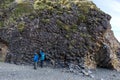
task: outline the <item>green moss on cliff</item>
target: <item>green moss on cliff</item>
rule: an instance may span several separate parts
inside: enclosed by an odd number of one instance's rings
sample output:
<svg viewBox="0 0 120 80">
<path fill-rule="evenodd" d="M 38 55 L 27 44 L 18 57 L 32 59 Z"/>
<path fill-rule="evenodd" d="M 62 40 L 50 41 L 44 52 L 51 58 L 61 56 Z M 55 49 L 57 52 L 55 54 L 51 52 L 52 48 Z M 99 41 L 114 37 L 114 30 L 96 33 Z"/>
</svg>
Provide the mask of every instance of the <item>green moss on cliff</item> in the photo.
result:
<svg viewBox="0 0 120 80">
<path fill-rule="evenodd" d="M 10 3 L 11 3 L 15 0 L 1 0 L 0 3 L 0 7 L 1 9 L 5 9 L 9 7 Z"/>
<path fill-rule="evenodd" d="M 41 22 L 45 24 L 50 23 L 50 19 L 42 19 Z"/>
<path fill-rule="evenodd" d="M 25 27 L 25 23 L 24 22 L 20 22 L 17 27 L 18 27 L 19 32 L 22 32 L 23 31 Z"/>
<path fill-rule="evenodd" d="M 78 8 L 79 8 L 85 13 L 86 13 L 90 10 L 87 9 L 92 8 L 96 8 L 95 4 L 93 3 L 91 2 L 93 1 L 84 0 L 86 1 L 80 0 L 73 0 L 75 1 L 67 0 L 56 0 L 58 1 L 52 0 L 36 0 L 34 3 L 34 9 L 39 10 L 43 10 L 51 8 L 52 9 L 61 9 L 59 8 L 72 9 L 70 8 L 74 5 L 78 6 Z"/>
<path fill-rule="evenodd" d="M 13 14 L 11 15 L 18 17 L 28 14 L 31 14 L 29 13 L 33 12 L 33 8 L 30 3 L 26 2 L 27 3 L 22 3 L 17 5 L 15 9 L 13 10 Z"/>
<path fill-rule="evenodd" d="M 4 25 L 4 22 L 2 21 L 0 21 L 0 27 L 1 29 Z"/>
<path fill-rule="evenodd" d="M 72 12 L 75 8 L 73 7 L 75 6 L 77 7 L 77 10 L 78 8 L 80 12 L 78 13 L 83 13 L 79 15 L 81 16 L 78 16 L 80 22 L 85 22 L 86 18 L 86 14 L 88 13 L 90 7 L 91 8 L 96 8 L 95 4 L 90 1 L 86 0 L 73 0 L 75 1 L 71 0 L 37 0 L 33 2 L 35 3 L 31 3 L 31 2 L 27 0 L 21 3 L 22 2 L 13 5 L 14 0 L 4 0 L 6 1 L 2 1 L 0 4 L 1 4 L 0 7 L 0 8 L 7 9 L 8 9 L 9 13 L 7 18 L 7 21 L 3 21 L 5 22 L 8 24 L 14 22 L 15 22 L 14 18 L 19 18 L 25 15 L 31 14 L 32 12 L 36 11 L 36 13 L 34 13 L 39 15 L 38 11 L 39 12 L 43 12 L 41 11 L 46 10 L 50 13 L 56 12 L 58 16 L 59 15 L 63 15 L 64 11 L 65 12 L 69 14 L 71 14 L 71 10 Z M 63 26 L 64 26 L 63 28 L 68 31 L 71 31 L 71 29 L 74 29 L 72 30 L 74 33 L 76 30 L 75 28 L 77 27 L 71 27 L 73 28 L 66 26 L 65 23 L 59 22 L 57 22 L 58 25 Z M 49 20 L 43 19 L 45 20 L 41 20 L 45 23 L 49 23 Z M 9 7 L 13 7 L 14 5 L 14 10 L 13 8 L 10 12 L 9 10 Z M 3 25 L 2 21 L 0 25 L 3 26 Z M 8 13 L 7 10 L 6 13 Z M 17 0 L 20 1 L 22 0 Z"/>
<path fill-rule="evenodd" d="M 69 33 L 70 32 L 76 32 L 78 30 L 78 26 L 75 24 L 72 25 L 66 24 L 59 20 L 57 20 L 56 23 L 58 26 L 59 27 L 65 30 Z M 66 36 L 68 36 L 67 34 Z"/>
</svg>

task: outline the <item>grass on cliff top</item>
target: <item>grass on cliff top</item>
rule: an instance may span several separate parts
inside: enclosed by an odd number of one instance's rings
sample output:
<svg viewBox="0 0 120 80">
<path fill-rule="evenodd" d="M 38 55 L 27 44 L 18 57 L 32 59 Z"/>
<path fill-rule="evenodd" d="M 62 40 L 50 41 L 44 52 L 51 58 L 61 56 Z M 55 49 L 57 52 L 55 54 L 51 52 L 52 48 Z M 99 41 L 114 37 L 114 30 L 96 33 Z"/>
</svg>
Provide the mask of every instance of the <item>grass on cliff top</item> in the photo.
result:
<svg viewBox="0 0 120 80">
<path fill-rule="evenodd" d="M 34 10 L 33 6 L 29 0 L 24 0 L 26 1 L 17 3 L 16 1 L 24 1 L 22 0 L 0 0 L 0 9 L 1 9 L 3 14 L 0 14 L 0 16 L 5 17 L 1 19 L 3 20 L 1 21 L 0 22 L 0 27 L 6 26 L 10 26 L 8 25 L 16 23 L 16 19 L 21 17 L 25 15 L 31 14 Z M 7 16 L 4 15 L 5 13 L 6 15 Z"/>
<path fill-rule="evenodd" d="M 34 9 L 37 10 L 43 10 L 47 9 L 51 10 L 55 9 L 59 10 L 61 8 L 67 9 L 71 9 L 71 7 L 75 5 L 79 8 L 85 12 L 88 8 L 93 8 L 97 9 L 96 5 L 91 1 L 87 0 L 36 0 L 34 3 Z"/>
<path fill-rule="evenodd" d="M 30 7 L 29 3 L 26 3 L 22 4 L 18 4 L 18 5 L 13 12 L 14 16 L 19 17 L 17 16 L 22 16 L 22 15 L 31 13 L 33 11 L 32 7 Z"/>
<path fill-rule="evenodd" d="M 89 11 L 89 7 L 90 8 L 94 9 L 93 8 L 97 9 L 96 5 L 91 1 L 87 0 L 34 0 L 34 3 L 30 4 L 32 3 L 28 0 L 23 1 L 21 0 L 16 0 L 14 1 L 18 1 L 18 3 L 10 13 L 9 11 L 9 16 L 6 21 L 4 21 L 6 25 L 7 24 L 8 25 L 14 22 L 14 23 L 16 22 L 15 18 L 19 18 L 25 15 L 30 14 L 35 11 L 36 11 L 40 12 L 44 10 L 48 10 L 52 12 L 52 10 L 54 10 L 60 13 L 60 14 L 66 10 L 66 12 L 70 13 L 69 12 L 69 11 L 74 9 L 73 6 L 75 6 L 80 10 L 83 15 L 80 15 L 79 17 L 81 22 L 84 22 L 86 18 L 85 17 L 85 13 L 86 15 Z M 3 1 L 0 6 L 1 7 L 9 8 L 10 7 L 9 3 L 10 5 L 14 0 L 5 0 L 5 1 L 3 0 Z M 0 26 L 3 26 L 4 24 L 3 22 L 0 22 Z M 64 28 L 69 31 L 70 29 L 67 27 Z M 46 21 L 47 20 L 43 21 L 46 22 Z M 75 28 L 74 30 L 76 30 Z M 48 23 L 48 20 L 47 21 Z"/>
<path fill-rule="evenodd" d="M 15 0 L 0 0 L 0 7 L 1 9 L 5 9 L 9 7 L 10 3 L 14 1 Z"/>
</svg>

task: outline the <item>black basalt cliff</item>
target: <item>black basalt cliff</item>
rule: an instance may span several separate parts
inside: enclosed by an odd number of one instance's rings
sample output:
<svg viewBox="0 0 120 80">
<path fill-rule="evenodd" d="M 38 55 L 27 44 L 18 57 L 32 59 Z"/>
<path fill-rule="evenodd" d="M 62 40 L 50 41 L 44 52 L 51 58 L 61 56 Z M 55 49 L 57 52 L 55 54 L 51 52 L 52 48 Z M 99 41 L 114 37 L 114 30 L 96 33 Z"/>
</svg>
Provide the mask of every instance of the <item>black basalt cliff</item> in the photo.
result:
<svg viewBox="0 0 120 80">
<path fill-rule="evenodd" d="M 19 3 L 14 2 L 10 3 L 15 5 L 9 5 L 12 7 L 8 8 L 7 6 L 5 10 L 1 8 L 0 17 L 1 21 L 0 22 L 1 23 L 0 27 L 0 44 L 1 49 L 5 49 L 1 45 L 4 44 L 5 48 L 7 51 L 6 52 L 1 50 L 1 54 L 6 56 L 6 60 L 4 61 L 17 64 L 32 64 L 33 62 L 32 58 L 33 60 L 34 51 L 36 50 L 40 50 L 41 48 L 45 51 L 46 55 L 46 61 L 47 65 L 53 65 L 57 67 L 68 67 L 70 63 L 71 64 L 74 64 L 79 66 L 83 66 L 88 68 L 92 68 L 101 67 L 110 68 L 118 70 L 120 69 L 119 56 L 120 43 L 117 40 L 114 36 L 110 23 L 111 16 L 103 12 L 95 6 L 95 4 L 91 2 L 85 0 L 85 1 L 80 0 L 77 2 L 63 1 L 59 2 L 48 0 L 41 0 L 34 2 L 31 0 L 31 2 L 27 2 Z M 31 6 L 34 5 L 34 7 Z"/>
</svg>

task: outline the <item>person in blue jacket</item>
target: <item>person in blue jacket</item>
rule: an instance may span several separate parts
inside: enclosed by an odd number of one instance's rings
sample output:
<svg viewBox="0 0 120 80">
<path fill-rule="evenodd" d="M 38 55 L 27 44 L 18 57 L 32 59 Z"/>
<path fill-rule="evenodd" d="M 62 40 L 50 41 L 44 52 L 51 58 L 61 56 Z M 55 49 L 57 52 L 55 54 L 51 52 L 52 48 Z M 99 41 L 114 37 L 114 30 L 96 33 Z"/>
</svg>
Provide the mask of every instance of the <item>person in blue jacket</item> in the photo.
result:
<svg viewBox="0 0 120 80">
<path fill-rule="evenodd" d="M 45 58 L 45 54 L 41 49 L 40 52 L 40 65 L 42 69 Z"/>
<path fill-rule="evenodd" d="M 39 58 L 39 53 L 35 52 L 33 60 L 34 62 L 34 69 L 37 69 Z"/>
</svg>

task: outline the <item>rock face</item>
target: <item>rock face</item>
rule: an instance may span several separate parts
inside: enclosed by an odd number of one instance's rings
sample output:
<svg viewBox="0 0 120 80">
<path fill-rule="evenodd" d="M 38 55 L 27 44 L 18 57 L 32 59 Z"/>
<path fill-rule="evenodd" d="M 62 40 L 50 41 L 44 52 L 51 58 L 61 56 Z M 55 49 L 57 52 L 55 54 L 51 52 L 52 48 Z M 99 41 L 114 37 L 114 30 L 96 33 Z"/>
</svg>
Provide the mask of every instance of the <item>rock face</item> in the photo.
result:
<svg viewBox="0 0 120 80">
<path fill-rule="evenodd" d="M 3 40 L 0 39 L 0 61 L 5 61 L 7 50 L 7 43 Z"/>
<path fill-rule="evenodd" d="M 111 17 L 107 14 L 99 10 L 91 8 L 89 8 L 87 12 L 83 10 L 77 6 L 73 5 L 69 10 L 65 8 L 61 10 L 55 9 L 57 10 L 43 10 L 37 13 L 32 13 L 28 15 L 21 16 L 20 18 L 15 19 L 16 23 L 12 23 L 8 25 L 8 27 L 1 28 L 0 31 L 0 39 L 4 40 L 8 45 L 8 52 L 6 57 L 6 61 L 18 64 L 31 64 L 33 63 L 32 58 L 33 60 L 34 51 L 36 50 L 40 50 L 41 48 L 45 51 L 46 55 L 46 61 L 51 63 L 56 66 L 63 67 L 67 67 L 71 64 L 74 64 L 79 66 L 83 66 L 89 68 L 104 67 L 119 70 L 119 54 L 120 44 L 116 39 L 111 29 L 110 21 Z"/>
</svg>

